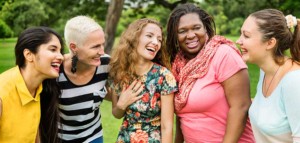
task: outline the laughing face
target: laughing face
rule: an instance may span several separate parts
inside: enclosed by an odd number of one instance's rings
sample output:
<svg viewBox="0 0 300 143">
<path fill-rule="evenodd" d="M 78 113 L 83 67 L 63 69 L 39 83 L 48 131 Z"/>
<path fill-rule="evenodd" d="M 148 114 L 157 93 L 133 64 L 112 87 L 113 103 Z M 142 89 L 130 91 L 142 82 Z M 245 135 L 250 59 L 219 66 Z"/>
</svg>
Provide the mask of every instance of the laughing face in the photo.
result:
<svg viewBox="0 0 300 143">
<path fill-rule="evenodd" d="M 160 50 L 162 42 L 162 32 L 159 26 L 155 25 L 157 24 L 148 23 L 143 29 L 139 38 L 139 42 L 137 48 L 137 52 L 141 57 L 142 59 L 147 60 L 153 60 L 155 57 L 158 51 Z"/>
<path fill-rule="evenodd" d="M 41 75 L 45 78 L 43 79 L 50 78 L 55 78 L 59 76 L 59 67 L 63 61 L 63 57 L 60 51 L 61 51 L 61 47 L 62 48 L 59 40 L 56 36 L 53 35 L 52 34 L 51 39 L 48 43 L 40 45 L 36 54 L 34 54 L 34 58 L 33 60 L 34 66 L 38 73 L 43 74 Z"/>
<path fill-rule="evenodd" d="M 85 65 L 92 66 L 98 66 L 101 64 L 100 57 L 100 56 L 104 55 L 104 44 L 105 42 L 104 33 L 103 31 L 99 29 L 90 33 L 87 37 L 85 42 L 83 43 L 82 47 L 77 47 L 75 50 L 76 53 L 78 57 L 78 63 Z"/>
<path fill-rule="evenodd" d="M 249 62 L 252 63 L 257 64 L 261 62 L 261 60 L 265 59 L 266 55 L 266 52 L 267 42 L 263 42 L 262 39 L 262 33 L 260 32 L 255 18 L 251 16 L 249 16 L 245 21 L 241 29 L 241 34 L 239 38 L 236 42 L 238 45 L 239 43 L 242 53 L 242 57 L 245 62 Z"/>
<path fill-rule="evenodd" d="M 187 14 L 182 16 L 179 21 L 178 30 L 178 40 L 180 48 L 182 49 L 185 54 L 186 57 L 190 59 L 194 58 L 197 55 L 204 45 L 206 40 L 206 30 L 203 24 L 198 15 L 199 14 L 193 13 L 189 13 Z"/>
</svg>

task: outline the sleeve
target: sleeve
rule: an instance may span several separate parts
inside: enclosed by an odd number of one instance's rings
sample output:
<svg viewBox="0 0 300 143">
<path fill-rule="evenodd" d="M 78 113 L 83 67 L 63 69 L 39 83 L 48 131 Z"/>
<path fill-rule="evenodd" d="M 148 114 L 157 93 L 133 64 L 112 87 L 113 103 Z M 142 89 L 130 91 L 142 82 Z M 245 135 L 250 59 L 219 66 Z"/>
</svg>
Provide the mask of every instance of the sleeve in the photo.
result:
<svg viewBox="0 0 300 143">
<path fill-rule="evenodd" d="M 287 77 L 284 78 L 282 82 L 283 82 L 282 93 L 283 91 L 282 98 L 283 102 L 289 124 L 292 131 L 292 135 L 294 140 L 294 142 L 300 142 L 300 90 L 299 86 L 300 80 L 300 70 L 296 71 L 292 71 L 292 73 L 288 73 Z"/>
<path fill-rule="evenodd" d="M 165 68 L 163 67 L 161 71 L 163 71 L 163 72 L 159 78 L 158 83 L 159 84 L 161 83 L 162 84 L 161 87 L 161 95 L 167 95 L 175 92 L 178 91 L 177 83 L 176 82 L 175 78 L 171 72 Z M 162 80 L 162 82 L 159 81 Z"/>
<path fill-rule="evenodd" d="M 247 68 L 247 66 L 238 53 L 233 49 L 227 45 L 223 44 L 221 44 L 214 56 L 212 63 L 213 62 L 216 74 L 216 79 L 220 82 L 222 82 L 229 78 L 240 70 L 243 69 Z"/>
</svg>

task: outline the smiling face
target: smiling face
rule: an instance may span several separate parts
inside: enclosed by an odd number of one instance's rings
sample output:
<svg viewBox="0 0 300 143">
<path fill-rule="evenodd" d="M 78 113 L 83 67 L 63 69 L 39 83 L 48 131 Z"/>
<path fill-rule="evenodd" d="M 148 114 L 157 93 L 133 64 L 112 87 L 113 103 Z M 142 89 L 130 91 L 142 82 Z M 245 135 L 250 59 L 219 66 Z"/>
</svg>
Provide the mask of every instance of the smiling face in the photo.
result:
<svg viewBox="0 0 300 143">
<path fill-rule="evenodd" d="M 51 38 L 51 39 L 48 43 L 40 45 L 36 54 L 33 54 L 34 58 L 32 60 L 35 70 L 39 73 L 43 75 L 44 79 L 49 78 L 55 78 L 59 76 L 59 67 L 63 61 L 63 57 L 61 53 L 61 48 L 62 48 L 59 40 L 56 36 L 52 35 Z"/>
<path fill-rule="evenodd" d="M 90 33 L 87 37 L 85 41 L 82 45 L 81 47 L 76 47 L 73 51 L 77 54 L 78 60 L 78 64 L 82 64 L 90 66 L 98 66 L 101 64 L 100 57 L 100 56 L 104 55 L 104 42 L 105 44 L 104 32 L 100 29 Z"/>
<path fill-rule="evenodd" d="M 267 51 L 266 46 L 267 48 L 267 42 L 263 42 L 262 37 L 263 36 L 261 32 L 260 32 L 255 18 L 251 16 L 249 16 L 245 21 L 241 29 L 241 34 L 239 38 L 236 43 L 239 44 L 242 52 L 242 57 L 244 61 L 257 64 L 258 63 L 266 57 Z"/>
<path fill-rule="evenodd" d="M 204 26 L 197 13 L 189 13 L 187 14 L 182 16 L 179 21 L 178 30 L 178 40 L 180 48 L 184 51 L 186 57 L 190 59 L 195 57 L 203 47 L 205 43 L 206 39 L 206 30 Z"/>
<path fill-rule="evenodd" d="M 137 52 L 141 57 L 142 59 L 147 60 L 153 60 L 155 57 L 158 51 L 160 50 L 162 42 L 162 31 L 158 25 L 150 23 L 148 23 L 143 29 L 139 38 L 139 42 L 137 46 Z"/>
</svg>

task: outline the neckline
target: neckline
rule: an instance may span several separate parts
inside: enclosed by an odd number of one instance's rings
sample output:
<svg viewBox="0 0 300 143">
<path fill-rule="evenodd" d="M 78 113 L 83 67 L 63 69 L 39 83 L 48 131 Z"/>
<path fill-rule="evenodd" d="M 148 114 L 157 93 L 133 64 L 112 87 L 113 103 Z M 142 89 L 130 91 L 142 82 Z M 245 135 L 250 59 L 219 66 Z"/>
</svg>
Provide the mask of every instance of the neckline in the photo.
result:
<svg viewBox="0 0 300 143">
<path fill-rule="evenodd" d="M 76 87 L 82 87 L 88 85 L 92 82 L 94 78 L 97 73 L 98 67 L 101 65 L 97 66 L 96 67 L 94 73 L 91 79 L 91 81 L 90 79 L 87 83 L 83 84 L 76 84 L 70 80 L 68 76 L 65 72 L 65 69 L 62 64 L 62 70 L 63 74 L 68 82 L 72 85 Z"/>
<path fill-rule="evenodd" d="M 262 92 L 265 97 L 266 97 L 270 96 L 272 92 L 276 89 L 277 85 L 281 82 L 278 82 L 278 83 L 271 93 L 268 95 L 269 90 L 273 82 L 273 81 L 277 74 L 281 66 L 279 66 L 275 72 L 275 73 L 272 78 L 268 86 L 266 87 L 265 87 L 266 81 L 266 74 L 264 74 L 264 76 L 262 86 Z M 267 87 L 265 94 L 264 91 L 264 86 L 266 89 Z"/>
<path fill-rule="evenodd" d="M 286 73 L 285 73 L 276 86 L 270 94 L 270 95 L 266 97 L 263 92 L 262 87 L 264 85 L 261 85 L 261 87 L 260 91 L 262 95 L 262 96 L 264 99 L 268 99 L 271 98 L 274 93 L 279 87 L 288 75 L 295 72 L 300 72 L 300 69 L 295 69 L 290 71 L 289 71 Z M 262 71 L 264 75 L 265 77 L 265 73 Z M 261 84 L 263 84 L 262 82 Z"/>
</svg>

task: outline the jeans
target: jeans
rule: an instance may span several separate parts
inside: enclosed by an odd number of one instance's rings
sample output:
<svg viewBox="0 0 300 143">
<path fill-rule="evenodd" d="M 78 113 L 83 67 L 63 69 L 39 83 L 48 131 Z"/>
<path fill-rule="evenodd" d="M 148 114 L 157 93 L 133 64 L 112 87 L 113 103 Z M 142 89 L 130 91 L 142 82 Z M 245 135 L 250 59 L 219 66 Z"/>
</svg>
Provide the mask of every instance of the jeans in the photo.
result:
<svg viewBox="0 0 300 143">
<path fill-rule="evenodd" d="M 89 143 L 103 143 L 103 136 L 102 136 L 98 138 L 97 138 L 94 140 Z"/>
</svg>

